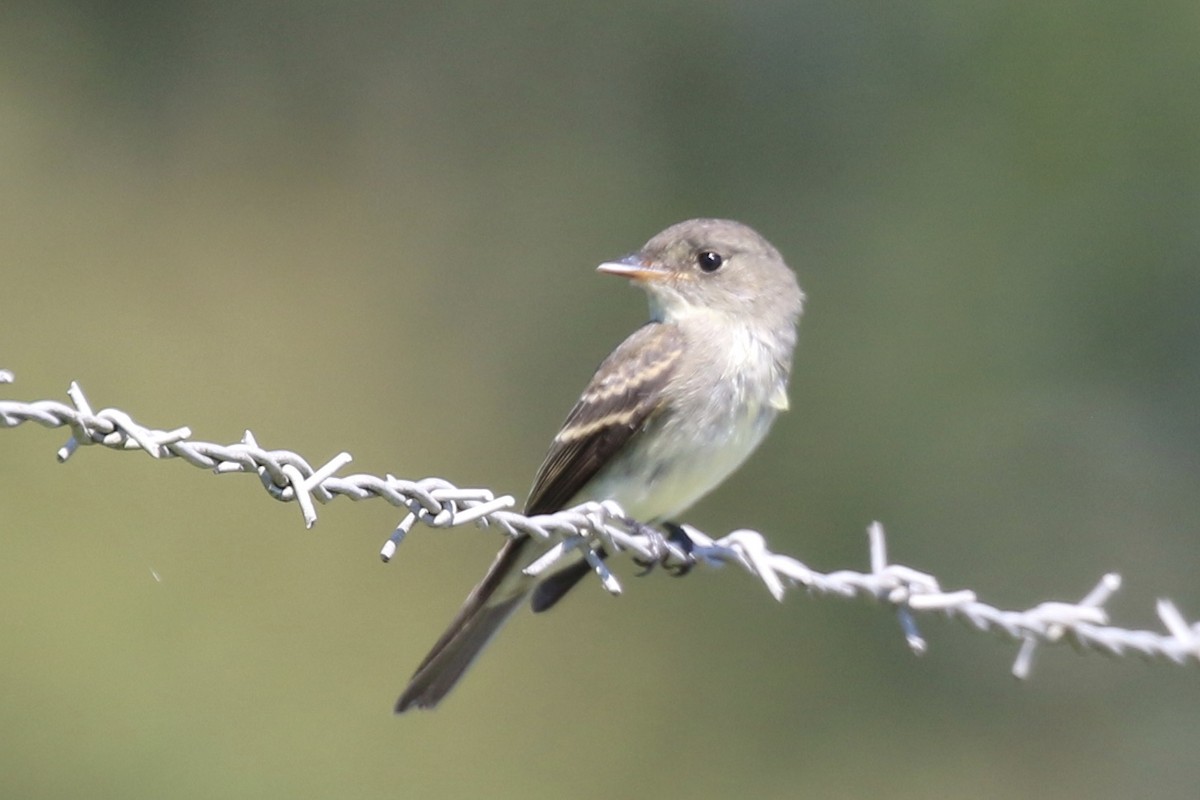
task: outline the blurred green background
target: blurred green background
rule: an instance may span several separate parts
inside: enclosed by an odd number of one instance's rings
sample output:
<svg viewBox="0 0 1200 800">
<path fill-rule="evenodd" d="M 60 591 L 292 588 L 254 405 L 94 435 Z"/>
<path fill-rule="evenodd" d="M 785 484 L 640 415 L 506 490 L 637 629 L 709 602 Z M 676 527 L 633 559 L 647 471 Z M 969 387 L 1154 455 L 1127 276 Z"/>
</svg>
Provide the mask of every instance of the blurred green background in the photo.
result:
<svg viewBox="0 0 1200 800">
<path fill-rule="evenodd" d="M 1179 2 L 654 3 L 74 3 L 51 0 L 0 9 L 0 365 L 18 376 L 0 397 L 59 400 L 78 379 L 96 407 L 117 406 L 151 427 L 191 426 L 198 438 L 231 443 L 249 426 L 264 446 L 293 448 L 317 463 L 348 449 L 355 471 L 439 477 L 523 496 L 545 446 L 595 364 L 646 316 L 643 297 L 592 269 L 687 216 L 734 216 L 758 228 L 788 256 L 809 296 L 788 413 L 750 464 L 685 519 L 712 534 L 750 526 L 818 569 L 865 567 L 867 523 L 886 523 L 893 557 L 1009 608 L 1080 597 L 1109 569 L 1127 580 L 1110 610 L 1127 627 L 1154 627 L 1153 599 L 1172 596 L 1191 619 L 1200 614 L 1200 45 L 1200 5 Z M 271 503 L 253 477 L 214 475 L 137 455 L 85 449 L 64 467 L 53 459 L 66 434 L 30 425 L 1 433 L 0 794 L 6 797 L 318 797 L 1195 798 L 1200 781 L 1200 672 L 1043 648 L 1028 685 L 1009 677 L 1015 646 L 934 619 L 922 622 L 932 652 L 913 658 L 887 610 L 795 593 L 782 605 L 736 570 L 627 580 L 620 601 L 591 584 L 552 615 L 519 617 L 441 710 L 393 718 L 393 699 L 500 543 L 493 534 L 416 532 L 386 568 L 376 554 L 400 514 L 385 503 L 334 502 L 306 532 L 295 507 Z"/>
</svg>

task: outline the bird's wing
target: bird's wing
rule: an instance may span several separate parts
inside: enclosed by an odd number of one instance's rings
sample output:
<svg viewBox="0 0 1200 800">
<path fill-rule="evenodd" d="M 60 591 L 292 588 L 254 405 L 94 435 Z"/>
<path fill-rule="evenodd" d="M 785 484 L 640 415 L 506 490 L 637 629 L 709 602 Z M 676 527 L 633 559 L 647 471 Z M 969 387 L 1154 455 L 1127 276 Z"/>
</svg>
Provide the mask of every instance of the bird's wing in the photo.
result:
<svg viewBox="0 0 1200 800">
<path fill-rule="evenodd" d="M 651 321 L 633 333 L 605 359 L 568 416 L 537 473 L 526 507 L 527 515 L 551 513 L 564 507 L 642 428 L 658 407 L 662 391 L 678 367 L 683 347 L 683 337 L 675 326 Z"/>
</svg>

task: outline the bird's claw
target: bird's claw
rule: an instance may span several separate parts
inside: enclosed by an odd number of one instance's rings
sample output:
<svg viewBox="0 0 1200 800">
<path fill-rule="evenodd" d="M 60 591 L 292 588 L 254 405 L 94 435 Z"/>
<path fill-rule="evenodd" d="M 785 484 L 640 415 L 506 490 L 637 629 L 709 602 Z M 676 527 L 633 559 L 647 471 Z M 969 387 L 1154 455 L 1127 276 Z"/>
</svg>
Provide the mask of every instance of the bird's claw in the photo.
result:
<svg viewBox="0 0 1200 800">
<path fill-rule="evenodd" d="M 695 544 L 691 538 L 679 524 L 669 522 L 664 525 L 668 532 L 667 541 L 679 547 L 685 557 L 684 562 L 671 565 L 666 562 L 667 557 L 665 553 L 661 563 L 672 577 L 682 577 L 690 573 L 696 563 L 693 554 Z"/>
<path fill-rule="evenodd" d="M 683 528 L 677 524 L 668 522 L 663 526 L 667 531 L 667 536 L 648 526 L 638 522 L 631 522 L 632 526 L 639 534 L 647 536 L 650 540 L 655 557 L 647 558 L 633 557 L 633 562 L 643 570 L 636 575 L 641 578 L 653 571 L 656 566 L 661 566 L 671 577 L 682 577 L 690 572 L 696 564 L 692 554 L 694 543 Z M 668 542 L 678 547 L 684 553 L 685 559 L 682 563 L 673 562 L 672 550 L 666 546 Z"/>
</svg>

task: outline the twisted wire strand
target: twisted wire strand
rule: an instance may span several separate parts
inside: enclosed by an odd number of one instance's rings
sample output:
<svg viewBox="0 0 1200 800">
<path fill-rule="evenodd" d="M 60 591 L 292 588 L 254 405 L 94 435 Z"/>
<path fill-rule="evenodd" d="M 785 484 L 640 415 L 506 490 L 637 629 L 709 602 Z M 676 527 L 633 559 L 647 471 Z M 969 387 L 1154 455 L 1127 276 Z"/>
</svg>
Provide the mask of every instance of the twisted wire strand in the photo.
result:
<svg viewBox="0 0 1200 800">
<path fill-rule="evenodd" d="M 1026 610 L 1004 610 L 978 600 L 973 590 L 943 590 L 935 576 L 888 561 L 884 528 L 876 521 L 868 530 L 870 570 L 822 573 L 789 556 L 770 551 L 761 533 L 741 529 L 715 539 L 690 526 L 681 526 L 689 541 L 666 537 L 626 517 L 614 502 L 588 503 L 552 514 L 528 517 L 515 511 L 516 499 L 481 488 L 462 488 L 436 477 L 413 480 L 366 474 L 337 475 L 352 457 L 344 451 L 316 468 L 294 451 L 263 449 L 248 430 L 238 443 L 226 445 L 194 440 L 187 426 L 168 430 L 147 428 L 116 408 L 93 411 L 81 388 L 74 381 L 67 392 L 72 404 L 46 400 L 28 402 L 0 400 L 0 427 L 12 428 L 26 422 L 71 429 L 71 438 L 57 453 L 64 462 L 81 446 L 98 445 L 117 450 L 140 450 L 157 459 L 177 458 L 217 473 L 256 473 L 266 491 L 277 500 L 297 503 L 308 528 L 317 523 L 316 505 L 342 495 L 357 501 L 377 496 L 407 512 L 382 547 L 381 556 L 387 562 L 417 522 L 436 529 L 471 525 L 496 528 L 505 535 L 525 534 L 557 542 L 547 553 L 526 568 L 526 573 L 537 576 L 574 551 L 583 552 L 607 592 L 619 594 L 622 586 L 595 551 L 600 546 L 672 568 L 735 565 L 759 579 L 776 600 L 782 600 L 788 588 L 804 587 L 809 594 L 874 599 L 893 608 L 910 649 L 919 654 L 928 649 L 914 618 L 921 614 L 936 614 L 963 621 L 972 629 L 999 634 L 1021 644 L 1011 671 L 1019 678 L 1028 678 L 1037 646 L 1061 643 L 1115 657 L 1135 655 L 1151 660 L 1200 666 L 1200 623 L 1187 621 L 1170 600 L 1158 600 L 1156 611 L 1165 631 L 1131 630 L 1111 625 L 1104 605 L 1121 586 L 1120 576 L 1109 572 L 1078 602 L 1044 602 Z M 0 383 L 12 382 L 12 373 L 0 369 Z"/>
</svg>

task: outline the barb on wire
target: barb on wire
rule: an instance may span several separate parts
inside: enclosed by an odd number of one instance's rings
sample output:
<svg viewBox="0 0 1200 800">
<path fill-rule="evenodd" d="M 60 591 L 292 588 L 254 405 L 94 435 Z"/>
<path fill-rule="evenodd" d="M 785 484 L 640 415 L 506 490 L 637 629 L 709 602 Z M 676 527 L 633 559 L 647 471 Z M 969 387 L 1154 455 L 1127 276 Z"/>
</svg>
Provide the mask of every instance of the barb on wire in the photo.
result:
<svg viewBox="0 0 1200 800">
<path fill-rule="evenodd" d="M 121 411 L 109 408 L 94 412 L 79 386 L 73 382 L 67 392 L 72 404 L 50 401 L 23 402 L 0 400 L 0 427 L 15 427 L 30 420 L 47 427 L 68 427 L 72 436 L 57 454 L 63 462 L 82 446 L 97 445 L 120 450 L 143 450 L 155 459 L 179 458 L 217 473 L 255 473 L 271 496 L 280 501 L 296 501 L 309 528 L 317 521 L 316 505 L 340 495 L 356 500 L 378 496 L 407 511 L 380 551 L 384 562 L 392 559 L 400 543 L 418 522 L 435 529 L 471 525 L 496 528 L 508 537 L 524 533 L 556 544 L 525 570 L 528 575 L 540 574 L 574 551 L 582 552 L 609 593 L 619 594 L 621 586 L 596 552 L 600 546 L 672 567 L 736 565 L 760 580 L 776 600 L 782 600 L 788 588 L 803 587 L 811 594 L 873 599 L 892 606 L 909 647 L 918 655 L 928 648 L 916 624 L 917 615 L 933 613 L 963 621 L 976 630 L 999 633 L 1021 644 L 1012 672 L 1021 679 L 1028 677 L 1037 645 L 1067 642 L 1078 648 L 1115 656 L 1135 655 L 1170 663 L 1200 665 L 1200 623 L 1189 622 L 1169 600 L 1160 600 L 1156 609 L 1165 631 L 1129 630 L 1111 625 L 1103 605 L 1120 588 L 1120 576 L 1108 573 L 1080 602 L 1045 602 L 1027 610 L 1004 610 L 981 602 L 971 590 L 944 591 L 935 577 L 888 560 L 883 526 L 874 522 L 868 530 L 870 571 L 817 572 L 795 558 L 770 551 L 761 533 L 741 529 L 715 539 L 690 526 L 680 526 L 690 542 L 686 545 L 626 518 L 615 502 L 588 503 L 553 514 L 528 517 L 514 511 L 515 498 L 482 489 L 460 488 L 440 478 L 412 480 L 363 474 L 336 475 L 352 458 L 344 452 L 315 468 L 293 451 L 263 449 L 248 430 L 241 442 L 225 445 L 193 440 L 187 427 L 164 430 L 146 428 Z M 0 370 L 0 382 L 12 375 Z"/>
</svg>

